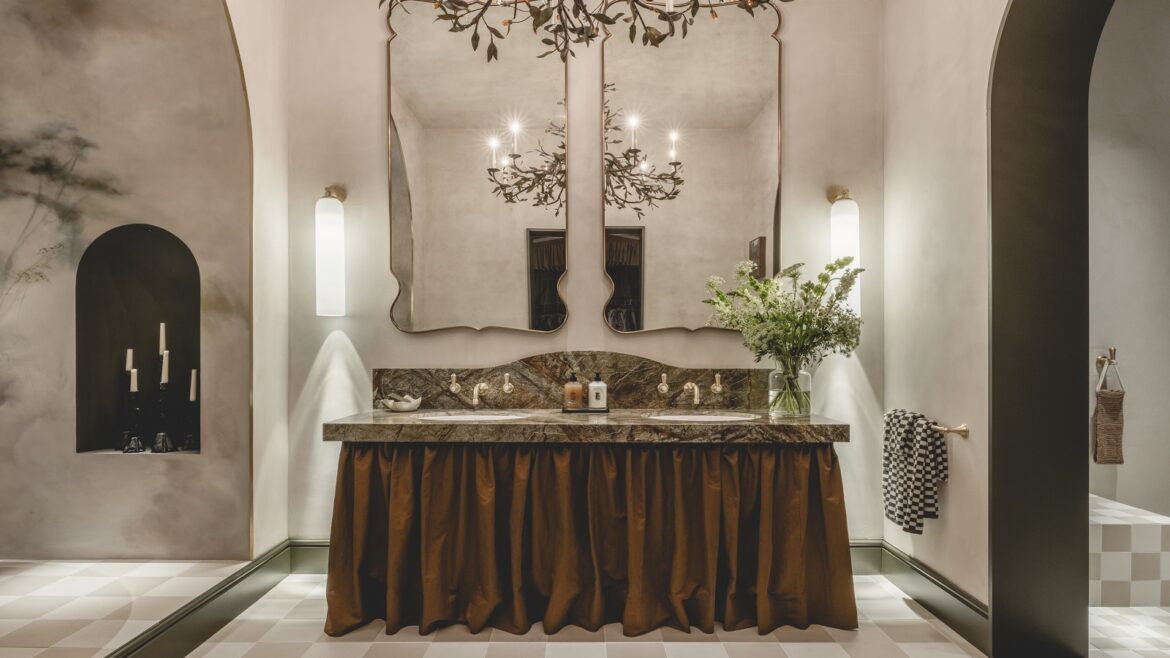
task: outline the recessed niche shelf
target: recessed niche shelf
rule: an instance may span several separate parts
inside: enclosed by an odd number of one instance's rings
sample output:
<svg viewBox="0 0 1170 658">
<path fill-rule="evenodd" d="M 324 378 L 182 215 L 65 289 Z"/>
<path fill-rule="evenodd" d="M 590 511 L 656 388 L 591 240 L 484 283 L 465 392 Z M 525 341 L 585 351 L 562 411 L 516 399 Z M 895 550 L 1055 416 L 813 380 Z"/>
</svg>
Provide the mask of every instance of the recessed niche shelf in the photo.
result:
<svg viewBox="0 0 1170 658">
<path fill-rule="evenodd" d="M 142 224 L 120 226 L 101 235 L 89 246 L 78 264 L 76 286 L 76 452 L 121 453 L 125 432 L 131 425 L 128 374 L 125 369 L 126 349 L 133 349 L 139 389 L 137 401 L 139 434 L 148 455 L 156 433 L 166 429 L 177 447 L 191 434 L 195 453 L 200 445 L 200 407 L 202 376 L 198 378 L 195 403 L 189 401 L 191 371 L 200 367 L 200 279 L 198 265 L 189 248 L 175 235 L 158 227 Z M 166 323 L 166 342 L 169 353 L 169 383 L 166 391 L 160 391 L 159 323 Z"/>
</svg>

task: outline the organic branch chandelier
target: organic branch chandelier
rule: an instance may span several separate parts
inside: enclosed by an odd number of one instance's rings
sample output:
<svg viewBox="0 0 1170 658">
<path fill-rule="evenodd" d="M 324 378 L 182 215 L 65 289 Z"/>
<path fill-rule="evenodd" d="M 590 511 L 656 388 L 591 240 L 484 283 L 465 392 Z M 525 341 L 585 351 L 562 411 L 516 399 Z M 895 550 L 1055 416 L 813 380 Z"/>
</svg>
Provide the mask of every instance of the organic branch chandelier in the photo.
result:
<svg viewBox="0 0 1170 658">
<path fill-rule="evenodd" d="M 779 16 L 778 3 L 793 0 L 723 0 L 705 1 L 595 0 L 598 4 L 591 8 L 585 0 L 379 0 L 379 6 L 389 6 L 387 22 L 397 7 L 409 12 L 409 5 L 430 4 L 437 13 L 436 20 L 450 21 L 450 32 L 471 31 L 470 43 L 473 49 L 478 50 L 483 34 L 487 36 L 486 58 L 489 62 L 499 57 L 499 49 L 496 42 L 509 36 L 513 27 L 527 23 L 548 49 L 538 56 L 542 58 L 556 52 L 563 62 L 572 54 L 571 45 L 577 43 L 589 44 L 600 36 L 605 28 L 623 23 L 628 25 L 628 38 L 634 43 L 641 34 L 641 44 L 657 47 L 668 38 L 678 36 L 685 38 L 700 10 L 708 9 L 713 20 L 719 18 L 715 8 L 730 7 L 742 10 L 755 17 L 756 11 L 774 11 Z M 499 28 L 489 22 L 502 14 L 509 16 L 499 20 Z M 487 15 L 493 9 L 492 18 Z"/>
<path fill-rule="evenodd" d="M 678 158 L 677 147 L 679 136 L 677 131 L 670 131 L 669 172 L 658 172 L 637 144 L 638 117 L 630 116 L 623 122 L 630 132 L 630 145 L 616 154 L 609 147 L 623 144 L 620 111 L 612 112 L 607 98 L 604 106 L 605 166 L 604 199 L 606 206 L 622 209 L 631 208 L 641 220 L 646 210 L 657 207 L 658 202 L 677 199 L 683 184 L 682 163 Z M 558 146 L 550 152 L 540 140 L 532 153 L 538 164 L 526 165 L 519 151 L 518 142 L 521 127 L 517 121 L 511 121 L 508 127 L 511 137 L 511 152 L 501 157 L 499 153 L 501 146 L 499 137 L 490 137 L 488 145 L 491 150 L 491 165 L 487 171 L 494 193 L 508 203 L 525 203 L 530 201 L 533 206 L 551 207 L 558 216 L 565 203 L 566 177 L 565 124 L 550 122 L 544 133 L 560 140 Z M 605 85 L 607 97 L 613 90 L 613 85 Z"/>
</svg>

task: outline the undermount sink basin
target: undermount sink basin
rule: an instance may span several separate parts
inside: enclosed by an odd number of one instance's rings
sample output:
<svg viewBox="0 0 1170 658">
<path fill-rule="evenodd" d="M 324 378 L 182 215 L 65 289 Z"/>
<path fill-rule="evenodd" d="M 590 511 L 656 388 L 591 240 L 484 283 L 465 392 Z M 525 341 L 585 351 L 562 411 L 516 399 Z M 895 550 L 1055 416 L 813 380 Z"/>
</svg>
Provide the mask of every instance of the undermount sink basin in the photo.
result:
<svg viewBox="0 0 1170 658">
<path fill-rule="evenodd" d="M 654 420 L 690 422 L 728 422 L 754 420 L 759 417 L 751 414 L 729 413 L 691 414 L 679 414 L 659 413 L 646 416 Z"/>
<path fill-rule="evenodd" d="M 430 413 L 419 416 L 420 419 L 426 421 L 449 422 L 487 422 L 517 420 L 526 418 L 528 416 L 517 414 L 485 412 L 481 413 L 467 412 L 447 412 L 443 413 Z"/>
</svg>

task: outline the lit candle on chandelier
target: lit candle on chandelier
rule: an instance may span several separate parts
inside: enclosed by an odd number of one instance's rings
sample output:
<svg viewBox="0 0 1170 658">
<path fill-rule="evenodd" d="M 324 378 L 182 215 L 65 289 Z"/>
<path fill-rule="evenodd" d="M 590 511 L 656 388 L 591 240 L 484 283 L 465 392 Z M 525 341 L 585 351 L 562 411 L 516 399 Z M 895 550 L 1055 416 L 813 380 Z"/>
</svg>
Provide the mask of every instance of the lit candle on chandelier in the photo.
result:
<svg viewBox="0 0 1170 658">
<path fill-rule="evenodd" d="M 519 121 L 515 120 L 512 120 L 509 125 L 512 136 L 512 154 L 519 154 L 518 143 L 518 137 L 522 127 Z"/>
<path fill-rule="evenodd" d="M 666 6 L 667 12 L 674 12 L 675 8 L 674 0 L 666 0 Z"/>
<path fill-rule="evenodd" d="M 490 168 L 498 168 L 498 149 L 500 145 L 499 139 L 494 136 L 489 138 L 488 144 L 491 150 L 491 159 Z"/>
<path fill-rule="evenodd" d="M 677 143 L 679 136 L 678 131 L 671 131 L 669 136 L 671 144 L 669 154 L 671 162 L 677 162 Z"/>
<path fill-rule="evenodd" d="M 638 115 L 631 115 L 626 122 L 630 130 L 631 140 L 631 146 L 633 149 L 637 149 L 637 131 L 640 121 Z"/>
</svg>

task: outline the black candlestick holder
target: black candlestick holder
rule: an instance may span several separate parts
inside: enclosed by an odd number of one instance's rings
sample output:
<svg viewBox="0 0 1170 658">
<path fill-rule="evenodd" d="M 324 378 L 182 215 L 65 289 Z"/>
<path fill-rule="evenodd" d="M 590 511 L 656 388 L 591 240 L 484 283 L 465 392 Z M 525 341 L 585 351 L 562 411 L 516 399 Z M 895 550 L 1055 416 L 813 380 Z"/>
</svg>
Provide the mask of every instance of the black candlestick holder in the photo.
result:
<svg viewBox="0 0 1170 658">
<path fill-rule="evenodd" d="M 123 431 L 123 446 L 122 451 L 125 453 L 140 453 L 145 450 L 140 436 L 141 430 L 141 407 L 138 398 L 138 392 L 130 392 L 127 396 L 127 403 L 128 417 L 127 429 Z"/>
<path fill-rule="evenodd" d="M 160 383 L 158 393 L 156 408 L 157 417 L 156 432 L 152 445 L 151 452 L 158 453 L 174 452 L 176 449 L 169 433 L 169 420 L 167 414 L 167 383 Z"/>
</svg>

